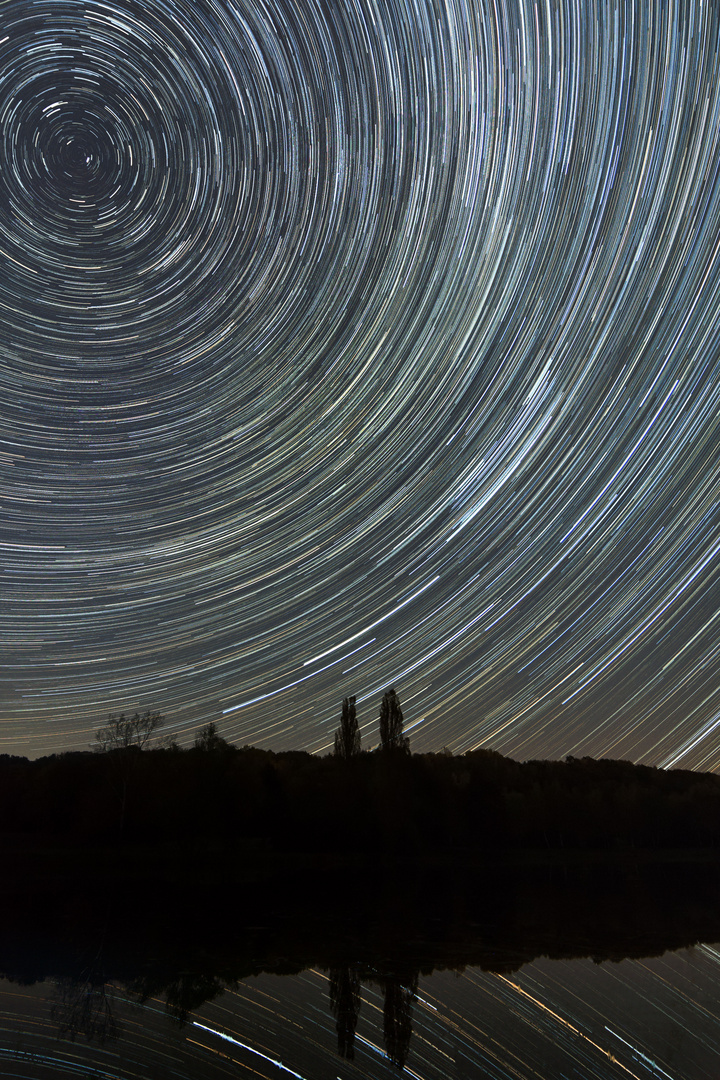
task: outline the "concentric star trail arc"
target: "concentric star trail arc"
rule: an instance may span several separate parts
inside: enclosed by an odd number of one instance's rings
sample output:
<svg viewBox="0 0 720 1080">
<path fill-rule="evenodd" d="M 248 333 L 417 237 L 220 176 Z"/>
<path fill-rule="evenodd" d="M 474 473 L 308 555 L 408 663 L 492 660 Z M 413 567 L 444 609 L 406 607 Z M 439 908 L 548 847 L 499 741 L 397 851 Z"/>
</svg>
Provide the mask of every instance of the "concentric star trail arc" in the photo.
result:
<svg viewBox="0 0 720 1080">
<path fill-rule="evenodd" d="M 330 748 L 341 698 L 357 695 L 366 747 L 374 745 L 376 697 L 392 684 L 407 703 L 414 750 L 491 746 L 522 758 L 588 753 L 712 769 L 720 762 L 717 623 L 720 360 L 716 280 L 720 261 L 718 12 L 698 3 L 463 0 L 166 0 L 140 4 L 130 0 L 8 0 L 0 13 L 0 542 L 3 742 L 7 750 L 34 754 L 85 746 L 108 713 L 158 707 L 181 742 L 211 720 L 234 742 L 322 751 Z"/>
</svg>

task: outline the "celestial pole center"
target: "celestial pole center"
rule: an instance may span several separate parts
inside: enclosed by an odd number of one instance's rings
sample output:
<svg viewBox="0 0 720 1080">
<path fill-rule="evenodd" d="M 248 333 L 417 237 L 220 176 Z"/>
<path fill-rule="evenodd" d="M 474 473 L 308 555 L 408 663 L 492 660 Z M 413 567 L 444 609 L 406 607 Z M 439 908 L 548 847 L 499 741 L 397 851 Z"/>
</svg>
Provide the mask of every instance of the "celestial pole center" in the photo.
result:
<svg viewBox="0 0 720 1080">
<path fill-rule="evenodd" d="M 719 16 L 711 4 L 428 0 L 192 0 L 7 0 L 0 15 L 0 736 L 9 753 L 85 748 L 109 712 L 160 709 L 181 742 L 212 720 L 229 740 L 280 748 L 330 750 L 343 696 L 356 695 L 365 746 L 377 742 L 377 707 L 389 685 L 399 692 L 414 749 L 491 747 L 521 758 L 588 754 L 712 769 L 720 755 L 718 505 L 720 143 Z"/>
</svg>

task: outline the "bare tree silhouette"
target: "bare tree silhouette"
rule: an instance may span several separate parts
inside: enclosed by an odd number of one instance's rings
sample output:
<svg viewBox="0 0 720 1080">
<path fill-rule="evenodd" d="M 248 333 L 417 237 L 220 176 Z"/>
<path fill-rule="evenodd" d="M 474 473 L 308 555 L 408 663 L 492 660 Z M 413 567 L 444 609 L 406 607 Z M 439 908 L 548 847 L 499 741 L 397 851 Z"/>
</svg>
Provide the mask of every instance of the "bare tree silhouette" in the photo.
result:
<svg viewBox="0 0 720 1080">
<path fill-rule="evenodd" d="M 112 991 L 109 992 L 108 985 L 102 977 L 88 973 L 85 978 L 79 979 L 64 977 L 57 980 L 56 987 L 57 999 L 51 1010 L 51 1017 L 58 1025 L 58 1037 L 75 1041 L 78 1036 L 83 1036 L 88 1043 L 95 1041 L 102 1044 L 117 1038 L 120 1033 L 120 1028 L 114 1016 Z"/>
<path fill-rule="evenodd" d="M 97 748 L 103 751 L 108 751 L 135 747 L 142 749 L 146 746 L 156 731 L 164 722 L 164 717 L 158 712 L 148 709 L 145 713 L 141 714 L 137 711 L 133 717 L 126 717 L 124 713 L 119 715 L 111 714 L 107 722 L 96 733 Z"/>
</svg>

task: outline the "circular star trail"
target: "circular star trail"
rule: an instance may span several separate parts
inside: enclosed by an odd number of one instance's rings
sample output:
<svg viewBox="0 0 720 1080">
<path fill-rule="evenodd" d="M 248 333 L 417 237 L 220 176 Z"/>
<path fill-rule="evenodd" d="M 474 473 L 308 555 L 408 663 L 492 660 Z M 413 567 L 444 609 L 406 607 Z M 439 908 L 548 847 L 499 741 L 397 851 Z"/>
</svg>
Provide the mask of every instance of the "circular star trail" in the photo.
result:
<svg viewBox="0 0 720 1080">
<path fill-rule="evenodd" d="M 85 2 L 8 0 L 0 13 L 0 627 L 3 747 L 24 754 L 85 746 L 108 712 L 159 707 L 181 741 L 212 719 L 230 740 L 281 748 L 328 749 L 343 696 L 355 693 L 366 746 L 376 743 L 377 702 L 387 685 L 399 689 L 413 749 L 492 747 L 522 758 L 585 753 L 712 769 L 720 760 L 718 517 L 720 102 L 717 11 L 710 4 L 427 0 Z"/>
</svg>

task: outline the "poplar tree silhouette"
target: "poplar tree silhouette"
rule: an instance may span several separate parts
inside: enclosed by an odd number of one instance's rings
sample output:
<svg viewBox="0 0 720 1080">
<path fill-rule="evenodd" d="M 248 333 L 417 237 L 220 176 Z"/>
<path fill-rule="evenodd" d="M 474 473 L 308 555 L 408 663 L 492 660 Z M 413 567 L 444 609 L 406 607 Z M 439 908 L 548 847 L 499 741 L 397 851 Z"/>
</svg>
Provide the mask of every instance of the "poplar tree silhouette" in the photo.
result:
<svg viewBox="0 0 720 1080">
<path fill-rule="evenodd" d="M 341 726 L 335 735 L 334 752 L 336 757 L 347 759 L 360 753 L 361 739 L 356 714 L 355 704 L 356 700 L 354 695 L 343 700 Z"/>
<path fill-rule="evenodd" d="M 403 733 L 404 719 L 398 696 L 395 690 L 391 688 L 384 695 L 381 703 L 379 718 L 381 749 L 385 751 L 400 751 L 409 754 L 409 740 Z"/>
<path fill-rule="evenodd" d="M 383 1025 L 386 1054 L 391 1063 L 401 1072 L 404 1068 L 408 1055 L 412 1031 L 412 1005 L 416 997 L 418 984 L 418 973 L 414 972 L 407 981 L 395 976 L 386 976 L 384 1002 Z"/>
<path fill-rule="evenodd" d="M 338 1054 L 348 1060 L 354 1060 L 354 1046 L 360 1006 L 360 980 L 356 969 L 345 966 L 330 969 L 330 996 L 331 1008 L 336 1020 L 336 1027 L 338 1038 Z"/>
</svg>

